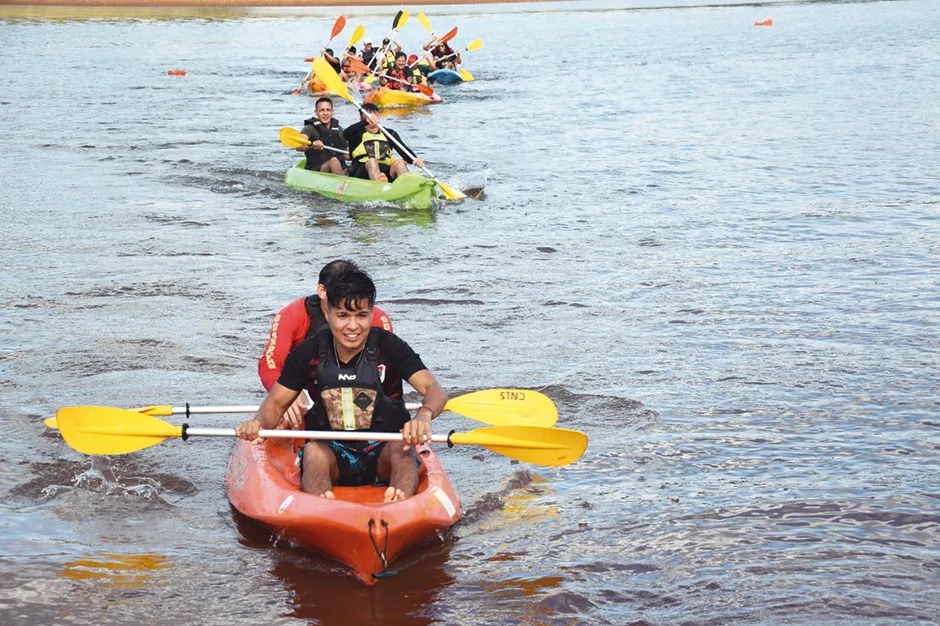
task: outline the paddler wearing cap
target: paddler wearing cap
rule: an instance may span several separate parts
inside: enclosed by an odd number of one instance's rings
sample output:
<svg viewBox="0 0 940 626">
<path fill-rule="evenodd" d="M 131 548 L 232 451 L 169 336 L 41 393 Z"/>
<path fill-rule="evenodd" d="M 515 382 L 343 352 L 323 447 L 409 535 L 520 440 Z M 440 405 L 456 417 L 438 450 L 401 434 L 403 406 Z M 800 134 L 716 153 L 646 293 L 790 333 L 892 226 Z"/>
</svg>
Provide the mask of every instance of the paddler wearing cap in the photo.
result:
<svg viewBox="0 0 940 626">
<path fill-rule="evenodd" d="M 371 71 L 375 69 L 373 61 L 374 61 L 378 51 L 373 45 L 372 39 L 366 39 L 363 43 L 363 48 L 361 54 L 361 60 Z"/>
<path fill-rule="evenodd" d="M 386 38 L 382 41 L 382 51 L 384 51 L 384 55 L 380 57 L 376 64 L 381 73 L 384 73 L 394 65 L 395 61 L 395 56 L 403 50 L 397 42 L 393 42 Z"/>
</svg>

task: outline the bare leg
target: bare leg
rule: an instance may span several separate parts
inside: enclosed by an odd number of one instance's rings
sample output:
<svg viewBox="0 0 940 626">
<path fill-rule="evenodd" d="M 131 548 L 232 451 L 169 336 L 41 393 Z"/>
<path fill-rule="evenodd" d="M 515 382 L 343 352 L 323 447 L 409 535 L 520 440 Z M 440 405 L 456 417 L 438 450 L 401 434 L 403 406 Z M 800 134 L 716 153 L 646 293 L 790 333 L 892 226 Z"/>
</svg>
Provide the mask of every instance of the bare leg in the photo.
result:
<svg viewBox="0 0 940 626">
<path fill-rule="evenodd" d="M 368 173 L 370 179 L 374 181 L 384 182 L 388 182 L 387 176 L 381 172 L 378 162 L 373 158 L 369 158 L 365 164 L 366 170 Z"/>
<path fill-rule="evenodd" d="M 416 453 L 413 448 L 407 451 L 403 451 L 404 443 L 391 441 L 383 449 L 378 460 L 378 475 L 380 479 L 388 480 L 389 485 L 384 497 L 384 502 L 392 502 L 404 499 L 413 495 L 416 491 L 418 480 L 418 469 Z"/>
<path fill-rule="evenodd" d="M 396 159 L 392 164 L 390 168 L 391 178 L 393 181 L 399 176 L 404 173 L 408 172 L 408 167 L 406 162 L 401 159 Z"/>
<path fill-rule="evenodd" d="M 337 157 L 332 157 L 326 162 L 321 165 L 320 171 L 324 172 L 328 172 L 332 173 L 336 175 L 344 175 L 345 173 Z"/>
<path fill-rule="evenodd" d="M 339 471 L 335 456 L 328 445 L 312 441 L 304 445 L 303 463 L 302 490 L 308 493 L 325 497 L 331 499 L 335 497 L 332 491 L 333 483 L 339 478 Z"/>
</svg>

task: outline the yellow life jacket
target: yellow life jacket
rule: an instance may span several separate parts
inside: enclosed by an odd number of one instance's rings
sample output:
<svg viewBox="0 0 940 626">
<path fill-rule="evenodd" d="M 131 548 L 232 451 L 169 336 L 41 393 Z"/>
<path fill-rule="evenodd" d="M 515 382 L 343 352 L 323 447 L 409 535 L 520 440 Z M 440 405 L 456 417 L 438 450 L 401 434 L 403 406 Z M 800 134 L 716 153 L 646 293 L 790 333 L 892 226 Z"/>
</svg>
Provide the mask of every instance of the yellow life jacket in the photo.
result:
<svg viewBox="0 0 940 626">
<path fill-rule="evenodd" d="M 372 133 L 367 130 L 363 133 L 361 143 L 354 149 L 351 156 L 355 161 L 364 162 L 371 158 L 375 158 L 377 162 L 386 165 L 391 164 L 393 160 L 391 157 L 391 146 L 386 136 L 380 132 Z"/>
</svg>

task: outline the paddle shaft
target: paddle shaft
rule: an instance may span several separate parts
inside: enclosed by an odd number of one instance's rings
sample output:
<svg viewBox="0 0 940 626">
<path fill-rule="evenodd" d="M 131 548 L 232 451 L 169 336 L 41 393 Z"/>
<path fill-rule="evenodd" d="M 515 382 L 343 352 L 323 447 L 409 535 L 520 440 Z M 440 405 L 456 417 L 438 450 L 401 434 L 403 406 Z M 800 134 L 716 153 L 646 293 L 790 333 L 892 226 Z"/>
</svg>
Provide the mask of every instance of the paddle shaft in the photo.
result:
<svg viewBox="0 0 940 626">
<path fill-rule="evenodd" d="M 261 429 L 258 433 L 258 438 L 278 438 L 347 441 L 404 441 L 404 436 L 400 433 L 361 431 L 321 431 L 266 429 Z M 229 437 L 237 436 L 235 428 L 192 428 L 184 424 L 181 428 L 181 437 L 184 441 L 192 436 Z M 555 445 L 550 443 L 514 439 L 506 441 L 512 448 L 541 450 L 561 449 L 565 446 L 561 444 Z M 445 443 L 450 447 L 462 442 L 451 439 L 456 434 L 461 435 L 453 430 L 446 434 L 431 435 L 428 443 Z M 472 445 L 498 445 L 502 443 L 497 439 L 485 442 L 466 442 Z M 557 429 L 557 433 L 564 432 Z"/>
<path fill-rule="evenodd" d="M 403 154 L 413 161 L 417 160 L 417 156 L 412 153 L 399 141 L 381 125 L 377 123 L 376 125 L 379 129 L 399 150 Z M 431 178 L 437 180 L 436 176 L 428 169 L 423 166 L 419 166 L 421 170 Z M 350 101 L 362 112 L 364 112 L 361 106 L 354 100 Z M 440 184 L 440 180 L 436 182 Z"/>
<path fill-rule="evenodd" d="M 404 436 L 400 433 L 361 431 L 317 431 L 270 429 L 261 429 L 257 435 L 261 438 L 292 438 L 347 441 L 402 441 Z M 182 428 L 182 439 L 193 436 L 236 437 L 236 430 L 232 428 L 209 428 L 189 427 L 185 424 Z M 432 435 L 430 441 L 437 443 L 447 443 L 452 445 L 450 441 L 451 433 L 446 435 Z"/>
<path fill-rule="evenodd" d="M 180 407 L 175 406 L 171 408 L 171 415 L 185 415 L 187 416 L 201 414 L 232 414 L 253 413 L 257 412 L 260 407 L 257 405 L 228 405 L 201 407 L 192 407 L 188 404 Z M 406 409 L 412 411 L 417 410 L 422 404 L 412 402 L 405 405 Z"/>
<path fill-rule="evenodd" d="M 388 39 L 389 43 L 381 48 L 381 54 L 376 56 L 375 58 L 384 61 L 388 52 L 390 49 L 393 42 L 395 43 L 395 37 L 403 24 L 403 22 L 407 20 L 407 13 L 401 10 L 396 15 L 393 21 L 393 28 L 386 39 Z M 377 59 L 376 63 L 376 70 L 379 70 L 379 62 Z"/>
</svg>

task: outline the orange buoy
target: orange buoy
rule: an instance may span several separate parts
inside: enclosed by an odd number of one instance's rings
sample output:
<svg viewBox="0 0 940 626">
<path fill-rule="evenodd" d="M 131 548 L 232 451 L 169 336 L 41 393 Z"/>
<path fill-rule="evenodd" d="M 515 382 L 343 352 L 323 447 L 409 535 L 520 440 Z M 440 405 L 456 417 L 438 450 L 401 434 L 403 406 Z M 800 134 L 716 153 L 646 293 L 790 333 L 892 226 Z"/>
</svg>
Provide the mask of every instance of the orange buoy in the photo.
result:
<svg viewBox="0 0 940 626">
<path fill-rule="evenodd" d="M 754 26 L 768 26 L 768 27 L 773 25 L 773 19 L 769 18 L 762 21 L 756 21 L 754 22 Z"/>
<path fill-rule="evenodd" d="M 183 69 L 172 69 L 167 71 L 168 76 L 169 75 L 180 76 L 185 76 L 187 72 Z"/>
</svg>

